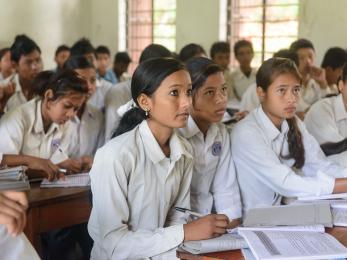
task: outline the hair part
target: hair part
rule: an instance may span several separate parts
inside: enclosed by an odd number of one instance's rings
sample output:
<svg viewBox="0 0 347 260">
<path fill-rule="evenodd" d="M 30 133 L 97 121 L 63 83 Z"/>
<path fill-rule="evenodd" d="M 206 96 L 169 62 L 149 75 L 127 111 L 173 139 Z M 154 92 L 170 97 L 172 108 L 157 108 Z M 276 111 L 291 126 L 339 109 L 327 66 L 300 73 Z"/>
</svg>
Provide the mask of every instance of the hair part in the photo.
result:
<svg viewBox="0 0 347 260">
<path fill-rule="evenodd" d="M 114 57 L 114 63 L 119 63 L 128 64 L 132 61 L 128 53 L 126 52 L 117 52 Z"/>
<path fill-rule="evenodd" d="M 81 38 L 81 39 L 74 43 L 70 50 L 71 54 L 71 56 L 82 56 L 87 54 L 92 53 L 95 55 L 95 50 L 89 39 L 85 38 Z"/>
<path fill-rule="evenodd" d="M 94 65 L 85 57 L 83 56 L 72 56 L 65 62 L 63 67 L 66 69 L 74 70 L 79 69 L 88 69 L 90 68 L 95 69 Z"/>
<path fill-rule="evenodd" d="M 63 52 L 64 51 L 69 51 L 70 53 L 70 48 L 66 45 L 62 45 L 58 46 L 55 52 L 55 57 L 57 57 L 59 53 Z"/>
<path fill-rule="evenodd" d="M 163 45 L 157 44 L 151 43 L 153 44 L 148 45 L 142 52 L 139 59 L 139 63 L 141 63 L 150 59 L 159 58 L 163 58 L 172 57 L 172 55 L 170 51 L 165 47 Z"/>
<path fill-rule="evenodd" d="M 295 41 L 291 44 L 289 49 L 294 52 L 297 53 L 299 49 L 309 48 L 315 51 L 314 47 L 312 42 L 307 39 L 302 38 Z"/>
<path fill-rule="evenodd" d="M 103 45 L 99 45 L 101 46 L 98 46 L 95 50 L 96 55 L 101 54 L 107 54 L 109 57 L 111 54 L 111 53 L 108 47 Z"/>
<path fill-rule="evenodd" d="M 321 66 L 323 68 L 331 67 L 334 71 L 335 69 L 343 67 L 347 62 L 347 52 L 343 49 L 339 47 L 332 47 L 334 48 L 329 48 L 326 52 L 323 58 L 323 60 Z"/>
</svg>

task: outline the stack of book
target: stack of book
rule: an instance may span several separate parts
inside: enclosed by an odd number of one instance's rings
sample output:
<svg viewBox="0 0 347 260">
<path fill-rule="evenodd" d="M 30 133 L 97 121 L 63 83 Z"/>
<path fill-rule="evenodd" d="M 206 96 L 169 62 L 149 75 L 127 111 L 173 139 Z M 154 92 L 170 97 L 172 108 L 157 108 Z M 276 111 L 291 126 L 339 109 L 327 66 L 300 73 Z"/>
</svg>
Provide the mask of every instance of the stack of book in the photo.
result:
<svg viewBox="0 0 347 260">
<path fill-rule="evenodd" d="M 14 167 L 10 168 L 0 169 L 0 191 L 9 190 L 26 190 L 30 189 L 30 185 L 27 177 L 25 174 L 26 167 L 20 166 L 18 167 Z"/>
</svg>

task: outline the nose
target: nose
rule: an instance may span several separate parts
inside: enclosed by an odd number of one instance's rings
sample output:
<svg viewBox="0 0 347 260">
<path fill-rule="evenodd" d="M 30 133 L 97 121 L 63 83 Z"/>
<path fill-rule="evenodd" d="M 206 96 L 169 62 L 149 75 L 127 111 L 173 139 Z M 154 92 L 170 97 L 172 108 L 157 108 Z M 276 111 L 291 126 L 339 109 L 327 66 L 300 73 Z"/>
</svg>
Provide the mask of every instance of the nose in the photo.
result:
<svg viewBox="0 0 347 260">
<path fill-rule="evenodd" d="M 227 96 L 226 92 L 223 91 L 225 90 L 219 90 L 221 91 L 217 91 L 216 96 L 216 103 L 218 104 L 222 103 L 227 102 Z"/>
<path fill-rule="evenodd" d="M 294 103 L 296 103 L 299 97 L 297 97 L 299 96 L 293 93 L 295 92 L 291 91 L 287 91 L 287 95 L 286 99 L 287 97 L 287 102 L 291 104 Z"/>
<path fill-rule="evenodd" d="M 192 97 L 190 96 L 184 95 L 181 100 L 181 103 L 180 104 L 183 109 L 188 109 L 191 105 L 192 101 Z"/>
</svg>

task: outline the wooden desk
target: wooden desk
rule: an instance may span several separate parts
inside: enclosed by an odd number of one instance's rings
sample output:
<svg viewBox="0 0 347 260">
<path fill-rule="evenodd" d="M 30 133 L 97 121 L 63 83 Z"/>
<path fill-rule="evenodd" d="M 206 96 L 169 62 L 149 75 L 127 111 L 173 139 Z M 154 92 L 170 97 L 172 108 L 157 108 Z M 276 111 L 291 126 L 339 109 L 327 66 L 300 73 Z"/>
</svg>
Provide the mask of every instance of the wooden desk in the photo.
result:
<svg viewBox="0 0 347 260">
<path fill-rule="evenodd" d="M 189 253 L 177 251 L 177 257 L 181 259 L 188 260 L 215 260 L 219 259 L 230 260 L 244 260 L 244 258 L 241 252 L 241 250 L 235 250 L 231 251 L 228 251 L 215 253 L 211 253 L 200 255 L 194 255 Z M 335 227 L 333 228 L 328 228 L 327 227 L 326 232 L 332 235 L 337 239 L 345 246 L 347 247 L 347 228 L 345 227 Z"/>
<path fill-rule="evenodd" d="M 40 234 L 55 229 L 67 227 L 87 222 L 89 218 L 91 210 L 91 205 L 89 199 L 89 195 L 90 187 L 66 188 L 40 188 L 38 183 L 33 183 L 30 190 L 28 192 L 29 207 L 27 215 L 27 223 L 24 232 L 39 254 L 41 254 Z"/>
</svg>

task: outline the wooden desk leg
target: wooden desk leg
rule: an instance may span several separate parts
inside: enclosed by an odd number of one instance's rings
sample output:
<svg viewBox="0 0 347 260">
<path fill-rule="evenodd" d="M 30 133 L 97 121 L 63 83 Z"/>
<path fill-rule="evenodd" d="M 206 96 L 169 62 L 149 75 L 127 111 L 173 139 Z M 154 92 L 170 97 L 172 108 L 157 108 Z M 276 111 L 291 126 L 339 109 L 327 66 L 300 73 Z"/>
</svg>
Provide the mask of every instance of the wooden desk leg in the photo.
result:
<svg viewBox="0 0 347 260">
<path fill-rule="evenodd" d="M 41 240 L 39 232 L 38 233 L 39 227 L 39 209 L 37 208 L 31 208 L 28 210 L 27 219 L 27 223 L 24 232 L 28 239 L 31 243 L 39 255 L 42 257 L 41 244 Z"/>
</svg>

